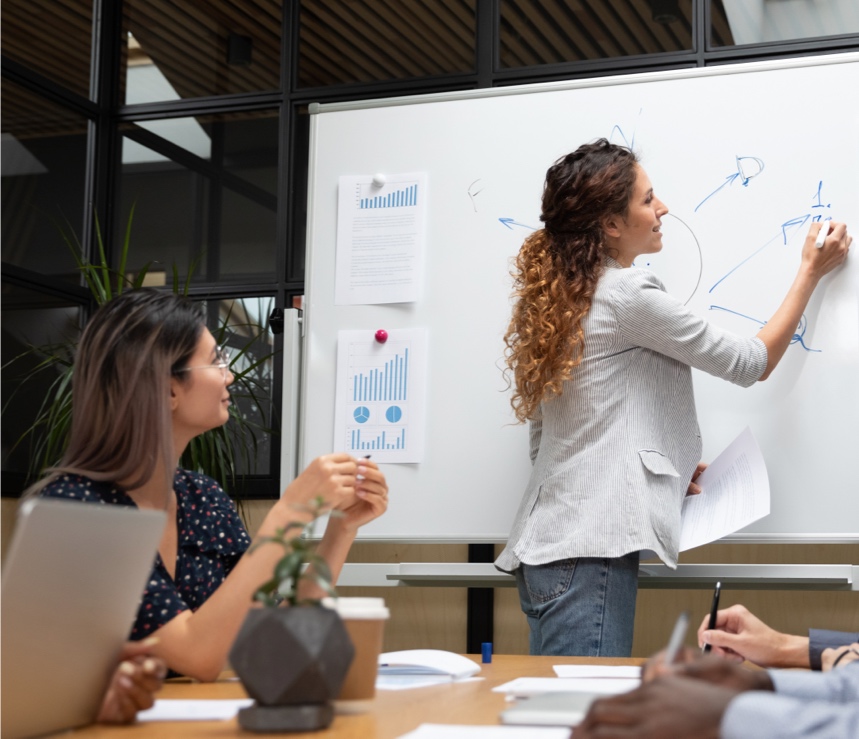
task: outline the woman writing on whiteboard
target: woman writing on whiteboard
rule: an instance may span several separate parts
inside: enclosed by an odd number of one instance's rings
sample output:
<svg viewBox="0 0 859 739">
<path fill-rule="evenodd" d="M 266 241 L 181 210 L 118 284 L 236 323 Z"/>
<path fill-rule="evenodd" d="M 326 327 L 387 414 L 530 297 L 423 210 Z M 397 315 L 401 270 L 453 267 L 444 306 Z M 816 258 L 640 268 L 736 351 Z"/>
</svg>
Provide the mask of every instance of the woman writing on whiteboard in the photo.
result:
<svg viewBox="0 0 859 739">
<path fill-rule="evenodd" d="M 247 553 L 251 541 L 233 504 L 214 479 L 179 467 L 179 459 L 191 438 L 226 423 L 229 418 L 229 387 L 233 380 L 228 357 L 205 326 L 199 304 L 171 294 L 143 289 L 127 292 L 102 306 L 89 321 L 80 341 L 73 374 L 73 415 L 69 444 L 61 464 L 29 492 L 57 498 L 166 510 L 168 517 L 156 560 L 133 627 L 131 640 L 158 637 L 151 653 L 174 671 L 203 680 L 214 680 L 223 668 L 229 650 L 259 586 L 271 577 L 274 565 L 283 555 L 280 547 L 263 547 Z M 269 536 L 292 522 L 308 522 L 310 505 L 318 498 L 343 515 L 331 519 L 317 550 L 327 561 L 336 580 L 358 528 L 382 514 L 387 508 L 387 483 L 374 462 L 337 452 L 314 460 L 286 489 L 259 525 L 258 537 Z M 306 584 L 305 598 L 325 594 Z"/>
<path fill-rule="evenodd" d="M 820 225 L 813 224 L 805 241 L 799 271 L 781 306 L 754 338 L 740 338 L 709 324 L 668 295 L 658 277 L 643 269 L 628 269 L 637 257 L 662 250 L 661 218 L 668 212 L 631 151 L 602 139 L 561 158 L 547 172 L 540 217 L 545 226 L 525 240 L 515 264 L 515 305 L 506 337 L 508 366 L 513 378 L 512 405 L 519 421 L 529 421 L 532 470 L 511 534 L 495 566 L 515 575 L 530 630 L 530 651 L 537 655 L 630 656 L 640 551 L 652 551 L 671 567 L 677 564 L 681 504 L 686 493 L 701 492 L 693 480 L 700 472 L 701 445 L 692 389 L 691 366 L 745 387 L 766 378 L 782 358 L 818 280 L 845 260 L 851 239 L 844 224 L 835 224 L 821 249 L 814 244 Z"/>
</svg>

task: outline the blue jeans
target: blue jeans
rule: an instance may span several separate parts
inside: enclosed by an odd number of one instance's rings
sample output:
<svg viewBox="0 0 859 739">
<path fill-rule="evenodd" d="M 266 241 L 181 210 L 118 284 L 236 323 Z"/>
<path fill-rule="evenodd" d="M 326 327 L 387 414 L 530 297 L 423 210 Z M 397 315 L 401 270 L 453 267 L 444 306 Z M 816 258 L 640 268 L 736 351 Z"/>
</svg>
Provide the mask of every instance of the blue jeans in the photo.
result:
<svg viewBox="0 0 859 739">
<path fill-rule="evenodd" d="M 521 607 L 527 618 L 530 630 L 529 646 L 531 655 L 610 657 L 627 657 L 631 655 L 635 609 L 638 582 L 639 552 L 634 552 L 619 558 L 583 558 L 562 560 L 542 565 L 522 565 L 514 572 L 519 592 Z"/>
</svg>

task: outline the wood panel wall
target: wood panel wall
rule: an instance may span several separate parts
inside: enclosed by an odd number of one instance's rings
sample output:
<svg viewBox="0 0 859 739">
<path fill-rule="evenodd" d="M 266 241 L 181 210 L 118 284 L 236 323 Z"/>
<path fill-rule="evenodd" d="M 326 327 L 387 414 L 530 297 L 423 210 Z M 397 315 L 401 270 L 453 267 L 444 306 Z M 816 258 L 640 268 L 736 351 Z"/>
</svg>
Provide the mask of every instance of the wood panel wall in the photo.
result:
<svg viewBox="0 0 859 739">
<path fill-rule="evenodd" d="M 385 636 L 384 651 L 417 648 L 434 648 L 463 653 L 466 647 L 466 590 L 462 588 L 381 587 L 377 588 L 340 588 L 341 595 L 383 597 L 392 613 Z M 733 591 L 728 588 L 722 591 L 722 606 L 741 602 L 775 629 L 792 633 L 806 633 L 808 626 L 859 632 L 859 592 L 801 591 Z M 690 608 L 695 625 L 709 610 L 712 595 L 710 590 L 641 589 L 638 598 L 633 656 L 646 657 L 664 646 L 677 613 Z M 859 545 L 744 545 L 712 544 L 682 555 L 683 563 L 751 563 L 814 564 L 859 562 Z M 352 547 L 349 562 L 467 562 L 467 545 L 401 544 L 359 543 Z M 495 622 L 494 651 L 499 654 L 525 654 L 528 650 L 528 629 L 519 607 L 515 588 L 495 588 Z M 13 529 L 17 500 L 3 497 L 0 512 L 3 553 Z M 271 501 L 252 501 L 243 505 L 243 514 L 251 532 L 255 531 L 271 506 Z M 695 642 L 691 632 L 687 643 Z"/>
</svg>

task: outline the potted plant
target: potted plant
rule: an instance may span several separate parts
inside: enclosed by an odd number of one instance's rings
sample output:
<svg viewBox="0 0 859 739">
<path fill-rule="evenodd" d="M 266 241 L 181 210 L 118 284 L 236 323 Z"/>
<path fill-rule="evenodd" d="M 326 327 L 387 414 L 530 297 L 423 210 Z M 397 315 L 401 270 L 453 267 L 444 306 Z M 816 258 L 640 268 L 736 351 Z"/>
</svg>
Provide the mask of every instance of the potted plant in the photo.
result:
<svg viewBox="0 0 859 739">
<path fill-rule="evenodd" d="M 237 503 L 241 504 L 239 479 L 242 469 L 251 469 L 261 440 L 274 432 L 267 425 L 264 414 L 265 374 L 270 371 L 272 354 L 260 340 L 268 331 L 268 326 L 251 320 L 242 300 L 234 300 L 226 312 L 221 312 L 218 326 L 212 330 L 218 344 L 226 344 L 233 338 L 230 369 L 234 376 L 232 394 L 235 401 L 230 407 L 231 422 L 194 438 L 179 461 L 182 467 L 202 472 L 218 480 Z M 33 346 L 3 364 L 4 376 L 21 367 L 21 375 L 10 379 L 17 387 L 4 399 L 3 414 L 8 410 L 13 396 L 36 378 L 44 378 L 47 390 L 31 424 L 12 445 L 9 453 L 20 445 L 29 444 L 29 467 L 26 485 L 38 479 L 46 469 L 58 463 L 66 446 L 71 422 L 72 374 L 77 337 L 56 344 Z M 133 206 L 126 225 L 124 238 L 117 247 L 118 267 L 113 270 L 108 260 L 106 247 L 97 218 L 95 224 L 97 259 L 91 261 L 85 257 L 83 246 L 70 229 L 57 226 L 68 246 L 96 306 L 100 306 L 127 290 L 135 290 L 143 286 L 151 264 L 144 265 L 136 275 L 131 276 L 126 272 L 134 210 Z M 172 291 L 187 296 L 197 263 L 195 259 L 191 264 L 185 281 L 181 284 L 175 264 L 172 275 Z"/>
<path fill-rule="evenodd" d="M 249 554 L 259 546 L 275 544 L 284 548 L 284 555 L 275 565 L 272 578 L 259 587 L 253 598 L 263 607 L 250 609 L 230 652 L 230 662 L 255 704 L 239 711 L 238 720 L 243 729 L 255 731 L 311 731 L 329 727 L 335 713 L 331 702 L 338 694 L 354 656 L 354 647 L 337 611 L 322 606 L 319 599 L 301 599 L 300 583 L 306 580 L 314 582 L 327 594 L 334 595 L 329 566 L 316 551 L 316 545 L 312 538 L 314 521 L 326 511 L 323 499 L 317 498 L 308 511 L 312 517 L 309 524 L 294 522 L 269 537 L 263 537 L 250 549 Z"/>
</svg>

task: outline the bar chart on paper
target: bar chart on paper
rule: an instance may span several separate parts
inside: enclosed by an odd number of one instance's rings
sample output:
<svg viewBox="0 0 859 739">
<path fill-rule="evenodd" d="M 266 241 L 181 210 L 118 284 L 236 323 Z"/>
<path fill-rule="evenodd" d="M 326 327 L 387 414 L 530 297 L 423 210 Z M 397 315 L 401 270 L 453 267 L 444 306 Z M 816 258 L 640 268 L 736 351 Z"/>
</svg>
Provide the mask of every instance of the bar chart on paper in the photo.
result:
<svg viewBox="0 0 859 739">
<path fill-rule="evenodd" d="M 398 182 L 395 186 L 386 186 L 380 190 L 370 184 L 362 183 L 357 186 L 358 209 L 391 208 L 416 206 L 418 202 L 418 183 Z"/>
<path fill-rule="evenodd" d="M 420 456 L 423 439 L 423 394 L 424 332 L 396 332 L 383 344 L 372 339 L 372 332 L 341 332 L 338 353 L 337 422 L 335 432 L 335 448 L 341 448 L 357 455 L 369 454 L 378 461 L 418 461 L 415 457 Z"/>
</svg>

